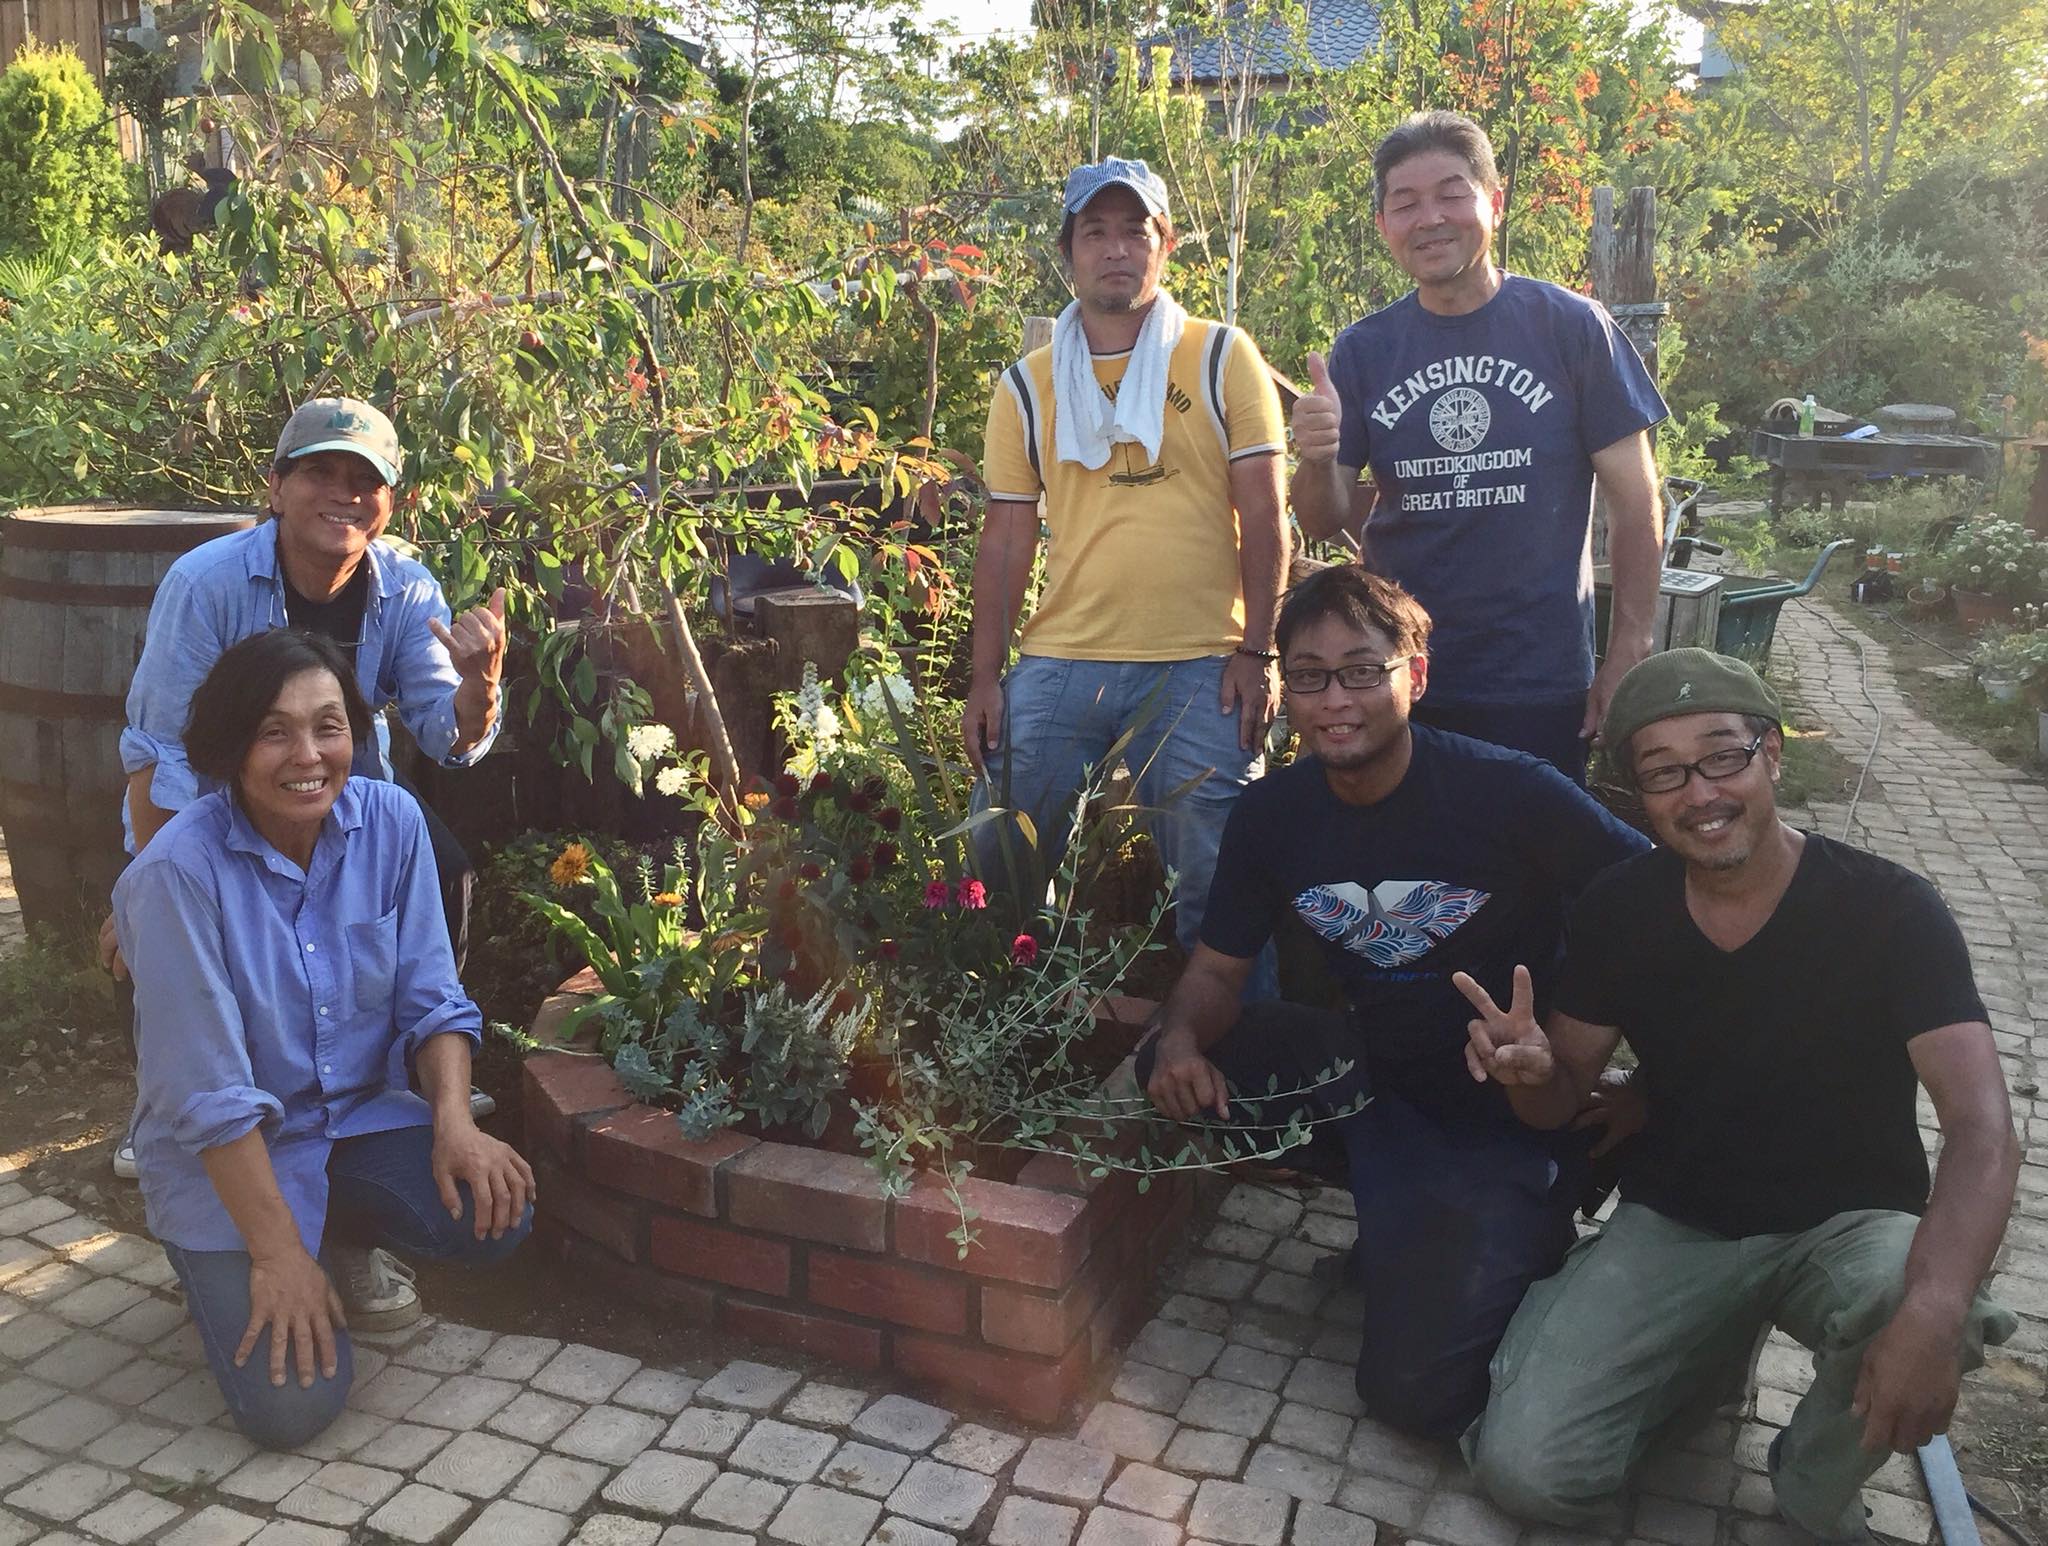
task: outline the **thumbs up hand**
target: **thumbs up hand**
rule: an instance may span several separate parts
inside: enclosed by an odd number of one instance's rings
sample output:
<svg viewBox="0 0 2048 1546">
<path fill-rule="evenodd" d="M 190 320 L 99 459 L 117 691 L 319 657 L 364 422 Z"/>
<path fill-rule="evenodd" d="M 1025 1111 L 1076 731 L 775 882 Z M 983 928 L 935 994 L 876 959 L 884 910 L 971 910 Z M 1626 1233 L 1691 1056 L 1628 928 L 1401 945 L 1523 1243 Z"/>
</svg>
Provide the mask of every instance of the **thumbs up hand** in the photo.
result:
<svg viewBox="0 0 2048 1546">
<path fill-rule="evenodd" d="M 1298 456 L 1303 464 L 1325 464 L 1333 462 L 1338 452 L 1341 423 L 1341 405 L 1323 354 L 1311 352 L 1306 359 L 1312 390 L 1295 401 L 1291 418 L 1291 428 Z"/>
<path fill-rule="evenodd" d="M 500 679 L 507 636 L 505 625 L 506 594 L 502 586 L 494 591 L 487 604 L 470 608 L 454 620 L 452 628 L 436 619 L 429 619 L 429 628 L 448 651 L 457 673 L 464 681 L 479 680 L 494 688 Z"/>
</svg>

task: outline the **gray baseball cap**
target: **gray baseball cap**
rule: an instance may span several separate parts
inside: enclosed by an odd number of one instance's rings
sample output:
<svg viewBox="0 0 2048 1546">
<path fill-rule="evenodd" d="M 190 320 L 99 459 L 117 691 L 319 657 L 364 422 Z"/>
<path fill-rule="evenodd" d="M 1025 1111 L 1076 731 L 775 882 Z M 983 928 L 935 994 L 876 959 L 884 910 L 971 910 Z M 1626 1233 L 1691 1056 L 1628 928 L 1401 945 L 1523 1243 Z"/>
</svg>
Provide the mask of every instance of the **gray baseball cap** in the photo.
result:
<svg viewBox="0 0 2048 1546">
<path fill-rule="evenodd" d="M 355 453 L 375 467 L 388 487 L 398 484 L 403 456 L 395 429 L 386 415 L 368 403 L 351 398 L 325 397 L 308 400 L 292 414 L 279 436 L 273 459 L 274 466 L 320 451 L 339 450 Z"/>
<path fill-rule="evenodd" d="M 1075 168 L 1067 177 L 1063 197 L 1063 209 L 1068 216 L 1077 214 L 1100 193 L 1111 186 L 1123 186 L 1134 191 L 1150 214 L 1171 218 L 1166 185 L 1143 159 L 1110 158 Z"/>
</svg>

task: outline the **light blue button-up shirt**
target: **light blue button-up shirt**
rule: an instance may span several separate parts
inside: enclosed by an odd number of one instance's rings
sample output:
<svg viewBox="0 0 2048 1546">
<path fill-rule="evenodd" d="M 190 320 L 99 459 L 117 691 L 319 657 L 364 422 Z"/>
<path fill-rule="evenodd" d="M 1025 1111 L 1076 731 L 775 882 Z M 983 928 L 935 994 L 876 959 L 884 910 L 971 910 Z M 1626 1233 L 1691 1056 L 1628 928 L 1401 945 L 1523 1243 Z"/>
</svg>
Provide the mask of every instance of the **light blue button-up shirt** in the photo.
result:
<svg viewBox="0 0 2048 1546">
<path fill-rule="evenodd" d="M 114 887 L 114 914 L 122 952 L 136 983 L 139 1095 L 134 1133 L 149 1228 L 159 1239 L 192 1251 L 247 1249 L 204 1169 L 200 1154 L 261 1126 L 281 1190 L 309 1253 L 318 1253 L 327 1211 L 327 1156 L 336 1139 L 431 1123 L 431 1108 L 409 1087 L 414 1056 L 427 1038 L 452 1031 L 480 1044 L 481 1016 L 458 982 L 424 818 L 413 796 L 389 783 L 351 776 L 323 825 L 307 872 L 272 848 L 225 789 L 204 795 L 174 816 Z"/>
<path fill-rule="evenodd" d="M 256 634 L 289 625 L 274 519 L 210 541 L 177 559 L 158 588 L 147 622 L 144 648 L 130 687 L 120 749 L 125 774 L 153 766 L 149 799 L 162 810 L 177 812 L 217 786 L 192 771 L 181 742 L 193 694 L 224 650 Z M 424 754 L 447 766 L 465 766 L 483 756 L 496 736 L 497 720 L 479 744 L 458 756 L 449 755 L 458 733 L 453 699 L 461 680 L 447 651 L 428 626 L 430 618 L 448 624 L 451 613 L 438 584 L 426 568 L 380 540 L 367 548 L 370 577 L 356 662 L 358 683 L 373 711 L 393 704 Z M 376 736 L 358 749 L 354 771 L 367 777 L 388 778 L 387 731 L 380 718 Z M 134 851 L 126 798 L 120 812 L 127 846 Z"/>
</svg>

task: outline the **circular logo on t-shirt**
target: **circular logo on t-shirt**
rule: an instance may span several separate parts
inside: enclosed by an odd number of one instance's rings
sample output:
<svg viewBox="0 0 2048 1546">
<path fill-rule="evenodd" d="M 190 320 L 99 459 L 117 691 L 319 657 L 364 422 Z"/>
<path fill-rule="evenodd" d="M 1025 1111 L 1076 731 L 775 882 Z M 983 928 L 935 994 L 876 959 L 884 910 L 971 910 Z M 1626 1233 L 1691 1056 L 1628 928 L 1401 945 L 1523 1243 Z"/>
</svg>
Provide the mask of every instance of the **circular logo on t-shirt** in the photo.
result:
<svg viewBox="0 0 2048 1546">
<path fill-rule="evenodd" d="M 1482 442 L 1490 427 L 1491 407 L 1483 394 L 1469 387 L 1457 387 L 1443 393 L 1432 406 L 1429 413 L 1429 427 L 1441 446 L 1453 452 L 1471 451 Z"/>
</svg>

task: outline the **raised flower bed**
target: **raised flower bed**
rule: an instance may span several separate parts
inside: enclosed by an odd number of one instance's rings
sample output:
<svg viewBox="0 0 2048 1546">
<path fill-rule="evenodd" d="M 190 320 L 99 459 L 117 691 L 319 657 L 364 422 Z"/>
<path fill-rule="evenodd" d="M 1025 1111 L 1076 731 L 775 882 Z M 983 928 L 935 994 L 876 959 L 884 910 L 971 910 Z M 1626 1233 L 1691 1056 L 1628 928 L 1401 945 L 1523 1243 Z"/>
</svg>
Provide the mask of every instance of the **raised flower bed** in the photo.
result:
<svg viewBox="0 0 2048 1546">
<path fill-rule="evenodd" d="M 865 1372 L 892 1372 L 1042 1423 L 1052 1422 L 1088 1388 L 1145 1313 L 1158 1267 L 1185 1234 L 1196 1186 L 1190 1171 L 1156 1173 L 1144 1192 L 1128 1170 L 1090 1178 L 1065 1158 L 1035 1155 L 1009 1183 L 972 1177 L 959 1183 L 959 1198 L 931 1176 L 920 1176 L 901 1197 L 885 1197 L 873 1167 L 852 1155 L 723 1130 L 698 1143 L 684 1139 L 672 1111 L 636 1101 L 602 1057 L 538 1050 L 524 1064 L 527 1145 L 540 1182 L 541 1244 L 610 1289 L 677 1321 L 796 1350 Z M 541 1044 L 599 984 L 585 972 L 542 1008 L 533 1030 Z M 1141 999 L 1114 999 L 1097 1012 L 1136 1025 L 1153 1007 Z M 959 1202 L 971 1209 L 974 1242 L 961 1253 Z"/>
</svg>

